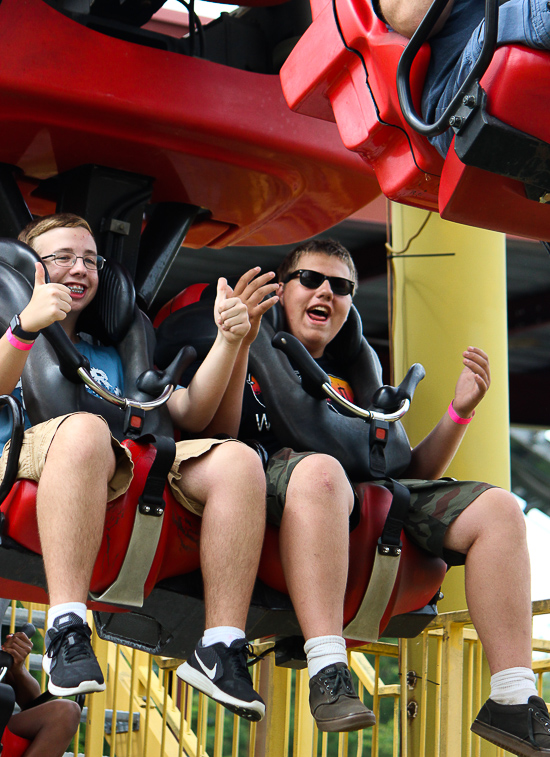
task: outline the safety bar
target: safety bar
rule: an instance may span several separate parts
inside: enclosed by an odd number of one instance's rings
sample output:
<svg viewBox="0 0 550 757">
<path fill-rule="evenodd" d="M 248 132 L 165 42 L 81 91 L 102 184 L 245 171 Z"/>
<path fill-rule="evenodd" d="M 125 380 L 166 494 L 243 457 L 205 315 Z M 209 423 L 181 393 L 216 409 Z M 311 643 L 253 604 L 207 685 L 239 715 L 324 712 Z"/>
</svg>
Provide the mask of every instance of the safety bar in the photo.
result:
<svg viewBox="0 0 550 757">
<path fill-rule="evenodd" d="M 330 398 L 357 416 L 367 421 L 377 421 L 394 422 L 402 418 L 409 409 L 414 392 L 418 383 L 425 377 L 425 370 L 421 364 L 413 364 L 399 387 L 392 387 L 384 386 L 379 388 L 373 398 L 373 404 L 380 406 L 384 404 L 388 405 L 388 410 L 367 410 L 356 405 L 345 398 L 334 389 L 327 374 L 309 353 L 303 344 L 293 335 L 283 332 L 279 332 L 272 338 L 272 345 L 286 354 L 299 368 L 302 375 L 302 385 L 307 392 L 318 399 Z M 390 409 L 392 405 L 397 405 L 396 409 Z"/>
<path fill-rule="evenodd" d="M 123 409 L 132 407 L 147 411 L 158 408 L 167 402 L 173 392 L 174 388 L 173 384 L 167 385 L 160 396 L 154 400 L 145 402 L 118 396 L 103 387 L 96 382 L 85 367 L 82 366 L 77 369 L 77 374 L 88 387 L 104 399 L 113 404 Z"/>
</svg>

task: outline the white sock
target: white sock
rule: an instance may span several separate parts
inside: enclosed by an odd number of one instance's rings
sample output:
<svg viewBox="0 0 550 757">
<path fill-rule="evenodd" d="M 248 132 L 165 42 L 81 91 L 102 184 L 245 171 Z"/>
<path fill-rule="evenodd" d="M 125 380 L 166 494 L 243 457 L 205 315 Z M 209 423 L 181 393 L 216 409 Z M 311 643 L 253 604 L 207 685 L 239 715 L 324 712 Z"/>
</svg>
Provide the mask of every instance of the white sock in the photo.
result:
<svg viewBox="0 0 550 757">
<path fill-rule="evenodd" d="M 244 638 L 246 637 L 244 631 L 238 628 L 229 626 L 220 626 L 218 627 L 206 629 L 202 638 L 202 642 L 203 646 L 208 646 L 222 642 L 229 647 L 234 640 Z"/>
<path fill-rule="evenodd" d="M 52 606 L 49 608 L 47 616 L 47 630 L 53 627 L 55 619 L 61 616 L 72 612 L 80 617 L 85 624 L 86 622 L 86 613 L 87 609 L 85 603 L 75 602 L 70 602 Z"/>
<path fill-rule="evenodd" d="M 313 678 L 321 670 L 327 666 L 341 662 L 348 664 L 345 641 L 341 636 L 330 635 L 326 636 L 314 637 L 306 641 L 304 647 L 307 657 L 309 678 Z"/>
<path fill-rule="evenodd" d="M 508 705 L 527 704 L 529 697 L 538 694 L 535 685 L 536 678 L 532 670 L 524 667 L 515 667 L 500 671 L 491 677 L 491 689 L 490 698 L 499 704 Z"/>
</svg>

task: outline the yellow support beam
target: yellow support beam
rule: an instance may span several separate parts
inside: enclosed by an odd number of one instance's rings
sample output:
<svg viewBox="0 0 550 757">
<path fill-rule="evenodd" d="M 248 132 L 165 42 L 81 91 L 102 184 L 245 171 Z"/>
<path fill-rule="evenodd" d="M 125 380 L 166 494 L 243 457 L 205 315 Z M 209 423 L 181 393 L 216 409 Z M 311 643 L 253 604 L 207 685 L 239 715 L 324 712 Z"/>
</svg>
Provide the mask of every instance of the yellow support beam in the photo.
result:
<svg viewBox="0 0 550 757">
<path fill-rule="evenodd" d="M 509 488 L 510 480 L 505 241 L 504 235 L 444 221 L 436 214 L 392 203 L 392 233 L 390 261 L 391 335 L 394 381 L 399 383 L 412 363 L 421 362 L 426 370 L 426 378 L 419 386 L 404 424 L 413 446 L 423 439 L 441 418 L 454 394 L 455 383 L 462 368 L 462 352 L 470 345 L 484 349 L 490 357 L 492 382 L 490 390 L 477 411 L 475 419 L 446 475 L 465 480 L 480 480 Z M 445 625 L 445 638 L 440 647 L 439 663 L 426 667 L 426 651 L 418 639 L 408 642 L 408 669 L 420 671 L 431 681 L 441 674 L 440 698 L 431 683 L 428 693 L 416 688 L 408 692 L 411 706 L 404 730 L 404 756 L 415 757 L 425 745 L 428 755 L 454 757 L 460 754 L 462 739 L 463 636 L 461 626 L 450 623 Z M 444 600 L 438 605 L 441 612 L 466 608 L 463 568 L 453 568 L 443 583 Z M 428 708 L 428 713 L 417 711 L 416 705 Z M 426 730 L 436 738 L 426 739 Z M 441 729 L 436 722 L 441 712 Z"/>
</svg>

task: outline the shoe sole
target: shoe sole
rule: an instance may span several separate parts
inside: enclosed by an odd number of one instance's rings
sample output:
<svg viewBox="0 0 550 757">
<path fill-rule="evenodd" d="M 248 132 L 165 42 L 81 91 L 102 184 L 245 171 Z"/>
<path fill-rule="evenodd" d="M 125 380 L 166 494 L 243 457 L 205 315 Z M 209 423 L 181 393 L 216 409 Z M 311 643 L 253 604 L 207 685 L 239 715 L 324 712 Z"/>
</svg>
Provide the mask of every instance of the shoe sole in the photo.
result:
<svg viewBox="0 0 550 757">
<path fill-rule="evenodd" d="M 515 737 L 508 733 L 479 721 L 475 720 L 471 726 L 471 731 L 486 740 L 520 757 L 535 757 L 546 754 L 550 754 L 550 750 L 546 749 L 538 749 L 533 747 L 525 741 Z"/>
<path fill-rule="evenodd" d="M 80 694 L 96 693 L 104 691 L 106 687 L 105 683 L 99 683 L 96 681 L 83 681 L 78 686 L 66 688 L 57 686 L 49 680 L 48 685 L 48 691 L 55 696 L 61 697 L 72 696 Z"/>
<path fill-rule="evenodd" d="M 373 712 L 359 714 L 345 716 L 328 721 L 316 722 L 318 730 L 324 732 L 348 732 L 355 731 L 374 726 L 376 722 L 376 718 Z"/>
<path fill-rule="evenodd" d="M 186 662 L 177 668 L 176 675 L 182 680 L 208 696 L 242 718 L 252 721 L 258 721 L 262 720 L 265 714 L 265 705 L 260 702 L 255 702 L 249 703 L 231 696 L 227 694 L 220 689 L 209 679 L 191 666 Z"/>
</svg>

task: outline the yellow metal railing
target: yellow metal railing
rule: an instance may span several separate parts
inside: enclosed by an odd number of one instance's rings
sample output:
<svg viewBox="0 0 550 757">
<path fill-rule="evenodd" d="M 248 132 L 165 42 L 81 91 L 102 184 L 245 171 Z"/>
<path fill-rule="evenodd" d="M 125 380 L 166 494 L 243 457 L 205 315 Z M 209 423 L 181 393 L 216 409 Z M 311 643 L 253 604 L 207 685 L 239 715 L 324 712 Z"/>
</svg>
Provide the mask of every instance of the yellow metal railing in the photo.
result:
<svg viewBox="0 0 550 757">
<path fill-rule="evenodd" d="M 275 667 L 272 655 L 252 668 L 254 684 L 267 702 L 266 718 L 258 724 L 242 721 L 177 679 L 174 671 L 179 661 L 158 657 L 100 640 L 94 633 L 93 644 L 107 679 L 107 691 L 87 697 L 85 735 L 80 743 L 87 757 L 207 757 L 501 757 L 506 753 L 479 739 L 468 728 L 488 694 L 488 674 L 481 646 L 466 611 L 440 614 L 417 639 L 367 644 L 350 652 L 350 664 L 359 695 L 376 714 L 377 726 L 351 735 L 319 733 L 308 710 L 309 683 L 306 671 Z M 533 651 L 543 658 L 533 660 L 540 695 L 544 696 L 544 675 L 550 671 L 550 640 L 533 640 Z M 532 604 L 535 614 L 550 614 L 550 599 Z M 79 754 L 79 733 L 72 751 Z M 36 606 L 28 605 L 30 620 Z"/>
</svg>

